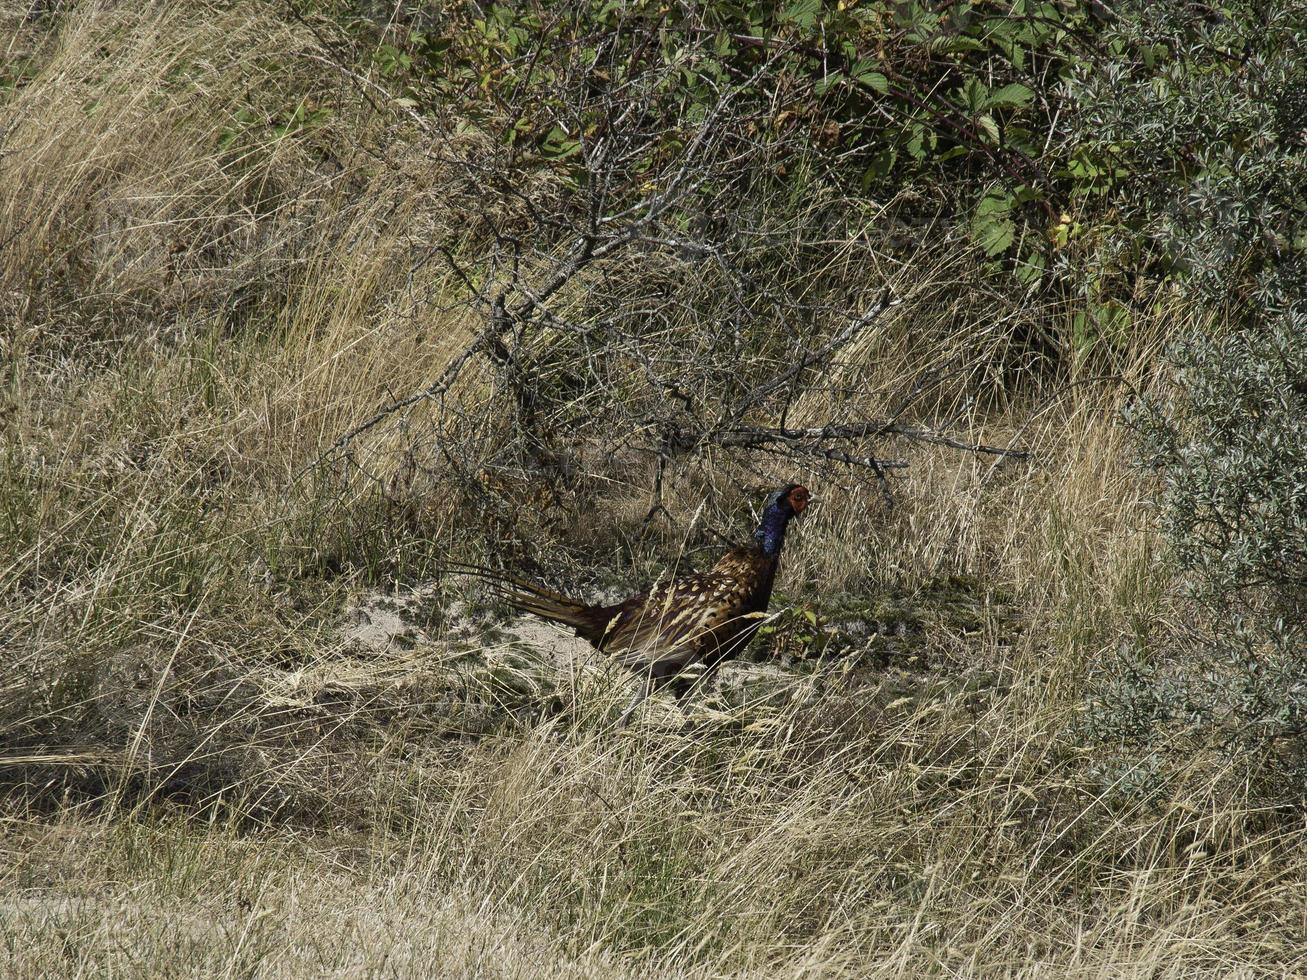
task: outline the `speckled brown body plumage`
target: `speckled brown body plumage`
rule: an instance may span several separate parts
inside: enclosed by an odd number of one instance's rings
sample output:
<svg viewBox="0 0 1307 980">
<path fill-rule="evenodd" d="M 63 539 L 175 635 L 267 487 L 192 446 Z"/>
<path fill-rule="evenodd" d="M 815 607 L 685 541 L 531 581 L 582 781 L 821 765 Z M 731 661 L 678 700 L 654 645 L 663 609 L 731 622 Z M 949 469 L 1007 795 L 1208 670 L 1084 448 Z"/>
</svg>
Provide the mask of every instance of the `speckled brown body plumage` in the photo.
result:
<svg viewBox="0 0 1307 980">
<path fill-rule="evenodd" d="M 621 719 L 625 721 L 647 693 L 661 687 L 692 665 L 703 664 L 706 674 L 744 649 L 766 616 L 788 521 L 804 511 L 810 499 L 807 489 L 791 483 L 769 497 L 760 526 L 750 543 L 727 551 L 711 570 L 664 581 L 622 602 L 610 605 L 586 604 L 527 581 L 471 567 L 464 570 L 488 581 L 496 595 L 520 610 L 572 627 L 580 637 L 645 679 L 642 689 Z"/>
<path fill-rule="evenodd" d="M 658 673 L 676 673 L 692 664 L 703 663 L 711 667 L 743 650 L 765 617 L 777 569 L 779 556 L 768 557 L 755 544 L 728 551 L 711 570 L 671 580 L 602 611 L 608 617 L 598 637 L 587 636 L 598 648 L 633 670 L 661 668 Z"/>
</svg>

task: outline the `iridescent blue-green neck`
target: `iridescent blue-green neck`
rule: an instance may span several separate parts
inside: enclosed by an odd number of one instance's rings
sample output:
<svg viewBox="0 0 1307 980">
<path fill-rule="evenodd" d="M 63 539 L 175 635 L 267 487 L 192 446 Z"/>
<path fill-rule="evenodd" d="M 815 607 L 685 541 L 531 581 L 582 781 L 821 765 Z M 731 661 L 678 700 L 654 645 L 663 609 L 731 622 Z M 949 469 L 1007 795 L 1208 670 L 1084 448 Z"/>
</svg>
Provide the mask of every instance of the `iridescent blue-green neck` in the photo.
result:
<svg viewBox="0 0 1307 980">
<path fill-rule="evenodd" d="M 785 503 L 778 501 L 769 505 L 765 511 L 759 526 L 755 532 L 754 537 L 765 555 L 772 558 L 778 557 L 782 549 L 788 524 L 794 513 Z"/>
</svg>

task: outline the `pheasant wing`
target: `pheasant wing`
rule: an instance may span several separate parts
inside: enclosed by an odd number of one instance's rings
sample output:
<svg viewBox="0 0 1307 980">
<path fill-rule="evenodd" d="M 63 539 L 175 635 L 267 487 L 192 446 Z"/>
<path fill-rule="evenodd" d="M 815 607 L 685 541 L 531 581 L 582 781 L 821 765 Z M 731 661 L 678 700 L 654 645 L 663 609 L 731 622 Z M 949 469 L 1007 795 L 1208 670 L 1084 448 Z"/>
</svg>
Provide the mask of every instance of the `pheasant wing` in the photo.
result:
<svg viewBox="0 0 1307 980">
<path fill-rule="evenodd" d="M 659 664 L 683 666 L 718 648 L 764 614 L 747 611 L 749 590 L 741 583 L 720 574 L 706 573 L 666 583 L 622 605 L 607 626 L 601 648 L 630 669 L 643 669 Z"/>
</svg>

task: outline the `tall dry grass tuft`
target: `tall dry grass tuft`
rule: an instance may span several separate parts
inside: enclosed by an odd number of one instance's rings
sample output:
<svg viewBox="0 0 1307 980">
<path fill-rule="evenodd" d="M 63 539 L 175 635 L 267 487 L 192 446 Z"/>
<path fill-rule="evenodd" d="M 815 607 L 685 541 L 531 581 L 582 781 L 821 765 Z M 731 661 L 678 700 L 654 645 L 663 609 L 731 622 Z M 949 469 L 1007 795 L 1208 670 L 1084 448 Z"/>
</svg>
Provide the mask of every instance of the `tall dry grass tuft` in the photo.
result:
<svg viewBox="0 0 1307 980">
<path fill-rule="evenodd" d="M 164 4 L 138 11 L 89 3 L 17 28 L 14 43 L 28 52 L 27 68 L 2 105 L 7 152 L 0 159 L 0 221 L 5 241 L 0 276 L 11 317 L 6 334 L 8 422 L 0 474 L 3 513 L 0 632 L 17 651 L 0 716 L 15 757 L 43 760 L 57 785 L 67 778 L 94 791 L 195 780 L 200 797 L 231 791 L 258 754 L 275 709 L 257 672 L 314 662 L 339 648 L 331 629 L 350 576 L 320 576 L 346 559 L 363 568 L 399 563 L 414 529 L 392 533 L 384 473 L 324 488 L 319 473 L 303 470 L 333 437 L 397 390 L 407 390 L 438 369 L 460 338 L 461 324 L 413 292 L 414 237 L 441 207 L 429 191 L 437 176 L 423 152 L 385 135 L 386 122 L 321 63 L 318 39 L 261 4 L 211 10 Z M 435 536 L 448 512 L 431 506 L 414 517 L 418 533 Z"/>
<path fill-rule="evenodd" d="M 255 7 L 213 12 L 212 18 L 169 4 L 142 11 L 90 3 L 71 10 L 33 43 L 44 49 L 40 69 L 24 79 L 6 104 L 8 152 L 2 165 L 8 193 L 0 217 L 7 242 L 2 272 L 7 289 L 24 291 L 33 317 L 68 308 L 75 297 L 78 324 L 67 324 L 69 343 L 104 342 L 123 336 L 123 328 L 159 331 L 188 309 L 255 303 L 289 265 L 298 229 L 293 221 L 262 221 L 291 195 L 311 195 L 322 184 L 298 142 L 275 133 L 276 121 L 306 96 L 304 72 L 284 71 L 304 49 L 303 40 Z"/>
</svg>

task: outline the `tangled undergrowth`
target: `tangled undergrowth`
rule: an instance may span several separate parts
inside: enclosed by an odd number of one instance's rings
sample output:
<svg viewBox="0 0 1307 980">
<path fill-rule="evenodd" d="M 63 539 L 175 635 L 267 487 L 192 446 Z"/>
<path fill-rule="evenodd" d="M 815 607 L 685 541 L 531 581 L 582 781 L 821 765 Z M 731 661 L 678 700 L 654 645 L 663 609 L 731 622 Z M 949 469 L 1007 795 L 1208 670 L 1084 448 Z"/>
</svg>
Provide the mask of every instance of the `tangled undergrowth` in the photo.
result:
<svg viewBox="0 0 1307 980">
<path fill-rule="evenodd" d="M 0 958 L 6 976 L 176 975 L 811 976 L 1255 976 L 1299 973 L 1307 924 L 1302 812 L 1274 757 L 1228 751 L 1176 711 L 1142 745 L 1119 735 L 1135 704 L 1112 684 L 1188 643 L 1198 612 L 1174 586 L 1120 410 L 1158 385 L 1163 340 L 1205 321 L 1181 302 L 1154 303 L 1125 342 L 1039 372 L 1081 329 L 1067 303 L 999 287 L 986 258 L 953 239 L 903 250 L 901 225 L 864 221 L 855 244 L 820 253 L 836 282 L 893 282 L 899 303 L 821 369 L 825 381 L 786 407 L 795 426 L 831 416 L 882 417 L 913 387 L 912 426 L 971 444 L 1022 447 L 1030 458 L 966 452 L 889 433 L 873 449 L 908 462 L 887 481 L 833 457 L 748 454 L 723 446 L 652 456 L 589 382 L 543 370 L 542 400 L 596 411 L 576 444 L 580 476 L 558 476 L 516 424 L 522 407 L 503 368 L 472 359 L 456 385 L 340 447 L 340 435 L 436 379 L 487 327 L 454 271 L 417 263 L 432 241 L 455 242 L 471 262 L 465 193 L 410 112 L 349 76 L 324 24 L 259 4 L 125 8 L 106 3 L 3 23 L 12 31 L 0 98 L 0 286 L 5 374 L 0 387 L 0 807 Z M 658 702 L 629 731 L 612 730 L 624 680 L 583 650 L 511 619 L 437 571 L 449 556 L 511 564 L 593 594 L 630 588 L 676 565 L 700 565 L 745 528 L 759 488 L 794 477 L 798 465 L 820 499 L 788 545 L 776 617 L 747 660 L 686 714 Z M 666 313 L 714 284 L 716 257 L 686 254 L 660 278 L 662 347 L 695 349 L 694 316 Z M 738 363 L 769 376 L 791 340 L 775 322 Z M 553 323 L 529 349 L 535 364 L 560 364 L 579 336 Z M 806 323 L 816 337 L 838 336 L 848 311 L 817 308 Z M 654 361 L 628 389 L 647 401 L 668 377 Z M 592 316 L 580 289 L 560 298 L 566 318 Z M 459 132 L 464 161 L 482 159 L 478 133 Z M 606 269 L 604 298 L 640 284 Z"/>
</svg>

